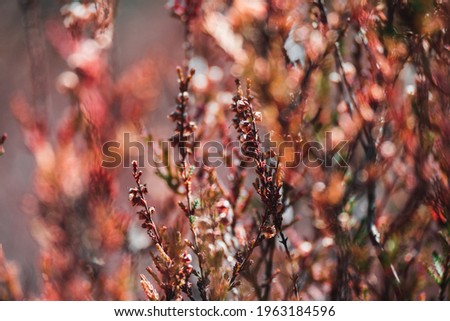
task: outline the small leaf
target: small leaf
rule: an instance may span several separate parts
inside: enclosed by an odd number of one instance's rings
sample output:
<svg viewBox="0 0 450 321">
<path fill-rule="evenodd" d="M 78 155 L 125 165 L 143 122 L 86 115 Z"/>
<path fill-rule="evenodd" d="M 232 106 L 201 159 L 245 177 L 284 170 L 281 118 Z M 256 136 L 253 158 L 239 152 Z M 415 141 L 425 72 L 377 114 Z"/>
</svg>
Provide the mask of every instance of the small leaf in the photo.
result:
<svg viewBox="0 0 450 321">
<path fill-rule="evenodd" d="M 432 254 L 434 266 L 441 280 L 444 274 L 444 270 L 443 266 L 444 262 L 443 258 L 435 251 L 434 250 Z"/>
<path fill-rule="evenodd" d="M 194 200 L 192 207 L 192 211 L 194 211 L 200 207 L 200 201 L 198 198 Z"/>
<path fill-rule="evenodd" d="M 427 266 L 426 268 L 427 272 L 432 279 L 439 285 L 441 282 L 441 278 L 438 274 L 433 268 L 432 266 Z"/>
</svg>

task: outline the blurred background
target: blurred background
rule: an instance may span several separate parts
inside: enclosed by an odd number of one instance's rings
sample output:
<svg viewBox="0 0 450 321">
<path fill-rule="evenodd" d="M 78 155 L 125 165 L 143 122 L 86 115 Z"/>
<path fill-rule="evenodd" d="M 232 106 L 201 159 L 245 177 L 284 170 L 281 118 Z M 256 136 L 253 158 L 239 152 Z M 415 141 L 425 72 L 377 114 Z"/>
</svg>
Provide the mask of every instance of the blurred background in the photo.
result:
<svg viewBox="0 0 450 321">
<path fill-rule="evenodd" d="M 103 300 L 156 299 L 156 288 L 160 299 L 313 300 L 448 299 L 450 273 L 449 176 L 450 143 L 449 98 L 450 35 L 448 31 L 450 1 L 300 0 L 171 0 L 167 1 L 119 0 L 20 0 L 0 2 L 0 133 L 8 134 L 0 161 L 0 299 Z M 140 142 L 167 140 L 180 125 L 179 116 L 203 143 L 216 139 L 225 145 L 235 139 L 252 140 L 243 130 L 270 132 L 275 142 L 291 141 L 303 153 L 303 142 L 320 142 L 327 154 L 341 141 L 349 142 L 329 166 L 278 167 L 263 174 L 242 165 L 243 155 L 229 166 L 217 169 L 206 166 L 194 168 L 191 173 L 175 168 L 173 159 L 167 159 L 163 171 L 143 165 L 142 183 L 148 183 L 148 204 L 156 208 L 155 223 L 163 235 L 160 248 L 151 242 L 152 230 L 146 217 L 133 214 L 142 206 L 128 161 L 115 168 L 102 167 L 102 145 L 109 140 L 123 142 L 125 132 Z M 230 107 L 235 93 L 245 101 L 234 79 L 252 79 L 253 108 L 259 115 L 248 120 Z M 176 66 L 196 68 L 187 93 L 177 85 Z M 293 150 L 282 156 L 260 153 L 264 164 L 292 160 Z M 170 114 L 178 104 L 178 114 L 184 98 L 189 97 L 189 115 Z M 275 187 L 270 203 L 260 193 L 259 184 Z M 246 254 L 258 263 L 250 268 L 237 268 Z M 129 150 L 116 149 L 121 156 L 137 157 L 137 149 Z M 254 235 L 263 235 L 260 246 L 249 251 Z M 189 215 L 178 202 L 195 203 Z M 224 151 L 222 158 L 230 162 L 236 152 Z M 243 282 L 234 288 L 228 283 L 237 278 Z M 193 272 L 203 262 L 203 276 Z M 344 160 L 351 166 L 342 168 L 337 160 Z M 265 222 L 262 217 L 271 209 L 272 214 Z M 281 230 L 289 238 L 280 243 Z M 198 149 L 192 156 L 205 156 Z M 173 261 L 164 267 L 166 257 Z"/>
<path fill-rule="evenodd" d="M 0 175 L 3 187 L 0 192 L 0 242 L 7 258 L 16 262 L 20 268 L 20 276 L 25 292 L 36 295 L 40 280 L 38 267 L 39 249 L 30 234 L 29 218 L 24 210 L 24 201 L 34 188 L 33 175 L 36 162 L 24 143 L 25 137 L 10 107 L 11 100 L 21 94 L 29 101 L 33 100 L 31 75 L 32 69 L 27 41 L 27 24 L 23 9 L 23 4 L 31 1 L 1 1 L 0 6 L 0 97 L 1 103 L 0 132 L 9 134 L 5 147 L 6 153 L 2 156 L 0 164 Z M 151 66 L 158 75 L 158 82 L 154 87 L 162 90 L 153 92 L 148 110 L 157 110 L 145 114 L 143 121 L 157 127 L 161 137 L 168 136 L 172 129 L 164 124 L 168 112 L 165 106 L 173 104 L 176 87 L 176 77 L 175 68 L 182 60 L 183 26 L 176 20 L 170 18 L 170 14 L 165 7 L 165 1 L 128 0 L 118 2 L 113 45 L 111 51 L 112 67 L 112 76 L 118 78 L 127 69 L 140 62 L 150 59 L 161 61 Z M 53 22 L 63 23 L 60 12 L 61 4 L 56 1 L 38 1 L 40 9 L 42 30 L 37 41 L 45 52 L 45 61 L 39 61 L 39 67 L 48 71 L 43 90 L 47 96 L 46 105 L 50 127 L 55 126 L 57 121 L 69 107 L 69 98 L 57 91 L 56 80 L 60 74 L 68 69 L 67 64 L 48 42 L 45 32 L 46 23 Z M 117 189 L 125 192 L 133 182 L 129 170 L 124 170 L 119 179 Z M 117 207 L 132 216 L 126 192 L 118 194 Z M 160 187 L 164 192 L 165 184 L 161 180 Z M 55 137 L 56 129 L 50 133 Z"/>
</svg>

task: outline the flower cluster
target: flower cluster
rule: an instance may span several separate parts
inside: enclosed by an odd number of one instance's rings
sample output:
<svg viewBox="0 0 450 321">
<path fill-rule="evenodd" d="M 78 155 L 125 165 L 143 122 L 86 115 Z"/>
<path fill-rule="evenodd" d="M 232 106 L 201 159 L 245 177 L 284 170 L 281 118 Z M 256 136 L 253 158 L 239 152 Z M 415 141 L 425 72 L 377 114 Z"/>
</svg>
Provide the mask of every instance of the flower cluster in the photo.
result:
<svg viewBox="0 0 450 321">
<path fill-rule="evenodd" d="M 167 232 L 164 226 L 160 232 L 152 218 L 156 211 L 154 207 L 149 207 L 144 196 L 149 193 L 146 184 L 141 184 L 142 171 L 139 171 L 137 161 L 132 161 L 132 173 L 137 186 L 129 189 L 129 199 L 132 205 L 142 207 L 137 213 L 140 220 L 143 220 L 142 228 L 146 229 L 148 234 L 155 244 L 156 252 L 151 254 L 153 259 L 154 264 L 161 277 L 159 276 L 149 267 L 146 269 L 164 292 L 164 298 L 167 300 L 183 300 L 182 293 L 185 293 L 188 297 L 192 297 L 192 285 L 189 279 L 194 270 L 192 264 L 192 259 L 185 249 L 186 243 L 182 241 L 179 233 L 169 239 L 171 240 L 164 239 L 163 234 Z M 159 300 L 159 295 L 145 276 L 141 275 L 141 283 L 146 295 L 149 300 Z"/>
<path fill-rule="evenodd" d="M 251 82 L 247 80 L 246 96 L 243 95 L 243 91 L 239 80 L 236 80 L 237 93 L 232 102 L 231 109 L 235 114 L 233 121 L 234 126 L 239 135 L 239 139 L 241 146 L 242 154 L 254 160 L 256 164 L 255 169 L 257 177 L 253 185 L 261 200 L 264 206 L 264 210 L 256 238 L 251 243 L 244 256 L 240 255 L 237 256 L 237 262 L 234 267 L 232 276 L 230 279 L 230 288 L 234 287 L 238 275 L 252 264 L 250 257 L 254 251 L 255 247 L 259 246 L 261 241 L 265 239 L 273 239 L 279 232 L 288 260 L 292 260 L 289 248 L 288 249 L 287 238 L 284 234 L 282 225 L 283 215 L 281 170 L 278 158 L 275 152 L 272 149 L 265 153 L 261 149 L 261 142 L 256 124 L 257 121 L 261 121 L 261 113 L 253 110 L 252 102 L 253 98 L 251 94 Z M 298 298 L 298 291 L 296 283 L 297 275 L 292 271 L 293 289 L 295 294 Z"/>
<path fill-rule="evenodd" d="M 129 199 L 132 205 L 142 207 L 143 209 L 137 212 L 139 219 L 144 221 L 141 226 L 146 229 L 148 234 L 157 244 L 161 245 L 161 238 L 155 224 L 153 220 L 153 216 L 155 213 L 155 207 L 149 207 L 145 198 L 145 196 L 148 192 L 146 184 L 142 184 L 141 181 L 142 171 L 138 171 L 138 165 L 137 161 L 132 161 L 132 173 L 135 180 L 137 186 L 129 189 Z"/>
<path fill-rule="evenodd" d="M 170 141 L 173 147 L 177 148 L 180 152 L 180 158 L 179 163 L 182 165 L 186 160 L 187 155 L 192 154 L 193 148 L 193 134 L 197 127 L 194 121 L 190 121 L 187 109 L 188 108 L 189 96 L 188 90 L 190 82 L 195 73 L 195 69 L 191 69 L 188 75 L 184 75 L 182 70 L 179 66 L 177 69 L 178 76 L 179 92 L 177 99 L 177 105 L 175 111 L 170 114 L 169 118 L 176 123 L 175 135 L 170 138 Z"/>
<path fill-rule="evenodd" d="M 280 170 L 277 157 L 273 149 L 264 154 L 261 150 L 261 142 L 256 124 L 257 121 L 261 121 L 261 113 L 253 110 L 252 102 L 253 98 L 250 93 L 250 81 L 247 81 L 247 95 L 244 96 L 239 80 L 237 83 L 237 93 L 232 102 L 231 109 L 235 114 L 233 121 L 234 126 L 239 134 L 238 138 L 241 144 L 242 154 L 253 159 L 256 163 L 256 170 L 257 178 L 254 183 L 255 189 L 260 196 L 262 201 L 266 207 L 265 212 L 268 220 L 270 218 L 278 223 L 278 227 L 282 225 L 278 214 L 281 203 L 281 197 Z"/>
</svg>

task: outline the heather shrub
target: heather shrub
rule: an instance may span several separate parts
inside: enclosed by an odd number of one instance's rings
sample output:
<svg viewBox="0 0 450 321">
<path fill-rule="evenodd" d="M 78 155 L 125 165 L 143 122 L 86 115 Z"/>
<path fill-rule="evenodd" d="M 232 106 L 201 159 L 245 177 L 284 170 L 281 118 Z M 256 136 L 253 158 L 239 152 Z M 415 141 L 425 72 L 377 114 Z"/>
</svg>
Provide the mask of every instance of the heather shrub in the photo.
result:
<svg viewBox="0 0 450 321">
<path fill-rule="evenodd" d="M 120 6 L 115 0 L 63 2 L 59 17 L 39 24 L 39 4 L 24 1 L 22 7 L 26 20 L 42 28 L 42 34 L 28 31 L 32 100 L 18 93 L 10 104 L 35 163 L 33 193 L 27 196 L 24 211 L 40 250 L 38 267 L 41 281 L 37 296 L 21 290 L 17 269 L 0 254 L 0 295 L 1 299 L 88 300 L 272 300 L 448 300 L 450 279 L 449 166 L 450 151 L 449 82 L 450 39 L 447 28 L 450 15 L 449 1 L 276 1 L 217 1 L 203 0 L 167 1 L 165 12 L 177 30 L 179 61 L 170 63 L 162 56 L 150 56 L 118 74 L 113 73 L 114 49 L 121 48 L 114 34 Z M 39 59 L 46 58 L 35 36 L 47 40 L 66 65 L 56 80 L 56 90 L 70 102 L 54 121 L 46 104 Z M 0 140 L 0 153 L 8 142 L 5 134 Z M 14 147 L 7 146 L 6 156 Z"/>
</svg>

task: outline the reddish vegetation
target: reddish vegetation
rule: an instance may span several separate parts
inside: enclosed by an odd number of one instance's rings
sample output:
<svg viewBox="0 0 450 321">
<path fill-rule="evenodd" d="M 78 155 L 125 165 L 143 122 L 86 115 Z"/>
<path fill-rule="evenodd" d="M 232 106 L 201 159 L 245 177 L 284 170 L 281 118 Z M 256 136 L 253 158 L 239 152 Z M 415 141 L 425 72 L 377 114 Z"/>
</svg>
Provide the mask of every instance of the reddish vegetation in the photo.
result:
<svg viewBox="0 0 450 321">
<path fill-rule="evenodd" d="M 168 1 L 166 7 L 185 29 L 179 49 L 185 55 L 178 68 L 178 91 L 174 106 L 166 106 L 167 127 L 174 126 L 172 137 L 163 137 L 145 122 L 151 103 L 162 89 L 154 70 L 158 59 L 142 61 L 119 77 L 112 77 L 110 56 L 117 5 L 115 0 L 71 2 L 62 7 L 60 20 L 46 23 L 46 36 L 68 66 L 57 79 L 57 89 L 72 102 L 54 129 L 40 107 L 38 77 L 32 72 L 34 102 L 30 103 L 18 95 L 10 104 L 25 136 L 25 143 L 36 160 L 34 194 L 25 201 L 31 229 L 41 249 L 40 268 L 43 283 L 38 296 L 22 293 L 16 266 L 6 261 L 0 247 L 0 299 L 87 300 L 130 300 L 145 297 L 150 300 L 390 300 L 448 300 L 450 288 L 450 90 L 449 75 L 450 57 L 450 1 L 402 1 L 245 0 L 225 1 L 200 0 Z M 120 166 L 131 172 L 128 194 L 131 205 L 138 210 L 136 218 L 118 209 L 121 170 L 102 166 L 104 142 L 122 139 L 125 132 L 140 141 L 169 141 L 153 147 L 163 167 L 154 168 L 138 160 Z M 238 140 L 238 147 L 219 150 L 220 168 L 202 161 L 207 156 L 203 147 L 213 140 L 227 146 Z M 138 219 L 149 242 L 137 250 L 132 246 L 137 232 L 132 228 Z M 154 179 L 167 184 L 167 194 L 159 192 Z M 5 134 L 0 140 L 0 156 L 8 142 Z M 271 142 L 288 148 L 268 148 L 268 132 Z M 129 158 L 128 151 L 118 148 L 122 160 Z M 175 74 L 175 66 L 167 66 L 167 73 Z M 32 64 L 37 50 L 30 49 Z M 138 259 L 145 261 L 146 269 L 138 264 Z M 24 5 L 25 12 L 37 8 Z M 248 79 L 244 88 L 239 79 Z"/>
</svg>

